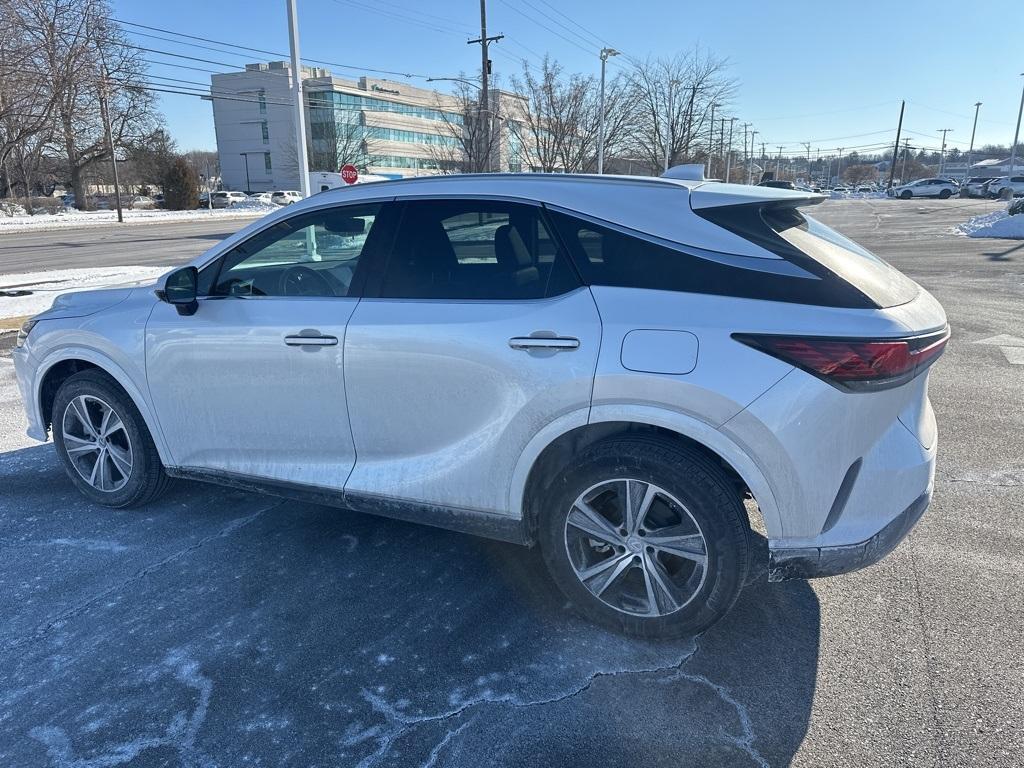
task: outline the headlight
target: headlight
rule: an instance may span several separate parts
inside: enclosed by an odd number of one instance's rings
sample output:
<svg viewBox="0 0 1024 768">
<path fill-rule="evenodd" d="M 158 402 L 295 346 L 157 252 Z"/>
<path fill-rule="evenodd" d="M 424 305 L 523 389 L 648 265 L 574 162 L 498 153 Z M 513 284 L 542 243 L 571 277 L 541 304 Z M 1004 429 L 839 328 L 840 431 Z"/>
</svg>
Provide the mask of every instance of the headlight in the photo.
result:
<svg viewBox="0 0 1024 768">
<path fill-rule="evenodd" d="M 23 323 L 16 338 L 16 347 L 22 347 L 26 341 L 33 328 L 39 321 L 35 319 L 29 319 Z"/>
</svg>

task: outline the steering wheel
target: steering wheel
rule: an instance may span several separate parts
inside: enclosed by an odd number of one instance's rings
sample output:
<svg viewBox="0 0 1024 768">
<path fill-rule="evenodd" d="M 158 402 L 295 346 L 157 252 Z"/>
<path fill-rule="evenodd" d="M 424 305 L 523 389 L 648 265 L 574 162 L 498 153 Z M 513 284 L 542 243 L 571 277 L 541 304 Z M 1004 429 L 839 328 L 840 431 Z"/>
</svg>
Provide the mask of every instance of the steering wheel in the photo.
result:
<svg viewBox="0 0 1024 768">
<path fill-rule="evenodd" d="M 324 276 L 314 269 L 300 265 L 294 265 L 285 270 L 282 274 L 280 280 L 280 292 L 286 296 L 307 296 L 322 297 L 335 295 L 330 283 Z"/>
</svg>

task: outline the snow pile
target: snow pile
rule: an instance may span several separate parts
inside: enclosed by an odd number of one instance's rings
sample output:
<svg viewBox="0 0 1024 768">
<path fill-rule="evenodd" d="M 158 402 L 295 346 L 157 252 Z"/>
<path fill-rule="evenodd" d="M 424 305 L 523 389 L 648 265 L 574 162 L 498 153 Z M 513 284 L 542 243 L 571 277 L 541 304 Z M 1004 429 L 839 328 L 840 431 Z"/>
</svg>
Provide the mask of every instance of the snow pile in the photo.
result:
<svg viewBox="0 0 1024 768">
<path fill-rule="evenodd" d="M 833 190 L 830 194 L 830 199 L 883 199 L 889 196 L 883 191 L 866 192 L 862 193 L 858 192 L 838 192 Z"/>
<path fill-rule="evenodd" d="M 6 329 L 3 319 L 36 314 L 50 308 L 53 301 L 59 294 L 102 288 L 106 288 L 151 282 L 168 271 L 169 267 L 124 266 L 104 268 L 82 268 L 29 273 L 0 275 L 0 329 Z"/>
<path fill-rule="evenodd" d="M 116 211 L 112 210 L 86 212 L 71 210 L 53 214 L 0 216 L 0 234 L 34 231 L 43 231 L 65 228 L 116 223 L 117 219 Z M 124 210 L 125 224 L 143 224 L 151 222 L 202 221 L 223 218 L 255 218 L 279 210 L 279 206 L 272 204 L 247 203 L 243 206 L 221 209 L 202 209 L 182 211 L 162 210 Z"/>
<path fill-rule="evenodd" d="M 980 238 L 993 238 L 1024 239 L 1024 214 L 1010 216 L 1007 210 L 999 210 L 988 214 L 976 216 L 957 226 L 957 231 L 969 237 Z"/>
</svg>

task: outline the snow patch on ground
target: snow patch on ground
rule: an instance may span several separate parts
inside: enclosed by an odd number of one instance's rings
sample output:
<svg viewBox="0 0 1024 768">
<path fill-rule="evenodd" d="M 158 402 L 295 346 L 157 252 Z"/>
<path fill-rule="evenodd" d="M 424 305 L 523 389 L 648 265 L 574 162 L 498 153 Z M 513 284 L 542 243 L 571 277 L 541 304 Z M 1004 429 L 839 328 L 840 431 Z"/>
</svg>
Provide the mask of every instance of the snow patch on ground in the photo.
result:
<svg viewBox="0 0 1024 768">
<path fill-rule="evenodd" d="M 976 216 L 957 226 L 956 230 L 960 233 L 972 238 L 993 238 L 1024 239 L 1024 214 L 1011 216 L 1007 210 L 999 210 L 988 214 Z"/>
<path fill-rule="evenodd" d="M 60 294 L 92 289 L 116 287 L 151 282 L 168 271 L 169 267 L 125 266 L 104 268 L 81 268 L 17 274 L 0 275 L 0 329 L 4 328 L 3 319 L 37 314 L 50 308 L 54 299 Z"/>
<path fill-rule="evenodd" d="M 116 211 L 81 211 L 73 210 L 52 214 L 0 216 L 0 234 L 40 231 L 116 223 L 117 219 Z M 180 211 L 164 210 L 124 210 L 125 224 L 143 224 L 151 222 L 202 221 L 218 219 L 258 218 L 280 209 L 276 204 L 265 205 L 253 202 L 240 204 L 226 209 L 204 209 Z"/>
<path fill-rule="evenodd" d="M 829 195 L 830 199 L 840 200 L 847 199 L 884 199 L 889 196 L 883 191 L 861 193 L 855 192 L 845 193 L 841 192 L 831 191 Z"/>
</svg>

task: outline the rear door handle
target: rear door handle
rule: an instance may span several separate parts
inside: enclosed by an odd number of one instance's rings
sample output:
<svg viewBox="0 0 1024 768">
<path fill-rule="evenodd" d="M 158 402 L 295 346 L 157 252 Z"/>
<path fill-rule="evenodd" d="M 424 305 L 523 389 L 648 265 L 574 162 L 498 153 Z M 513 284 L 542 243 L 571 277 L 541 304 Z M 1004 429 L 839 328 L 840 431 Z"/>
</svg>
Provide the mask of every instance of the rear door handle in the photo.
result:
<svg viewBox="0 0 1024 768">
<path fill-rule="evenodd" d="M 571 350 L 579 348 L 580 344 L 579 339 L 572 337 L 534 337 L 514 337 L 509 340 L 509 345 L 512 349 L 523 350 L 545 349 L 560 350 Z"/>
<path fill-rule="evenodd" d="M 338 338 L 334 336 L 324 335 L 289 335 L 284 338 L 284 343 L 289 346 L 333 346 L 338 344 Z"/>
</svg>

